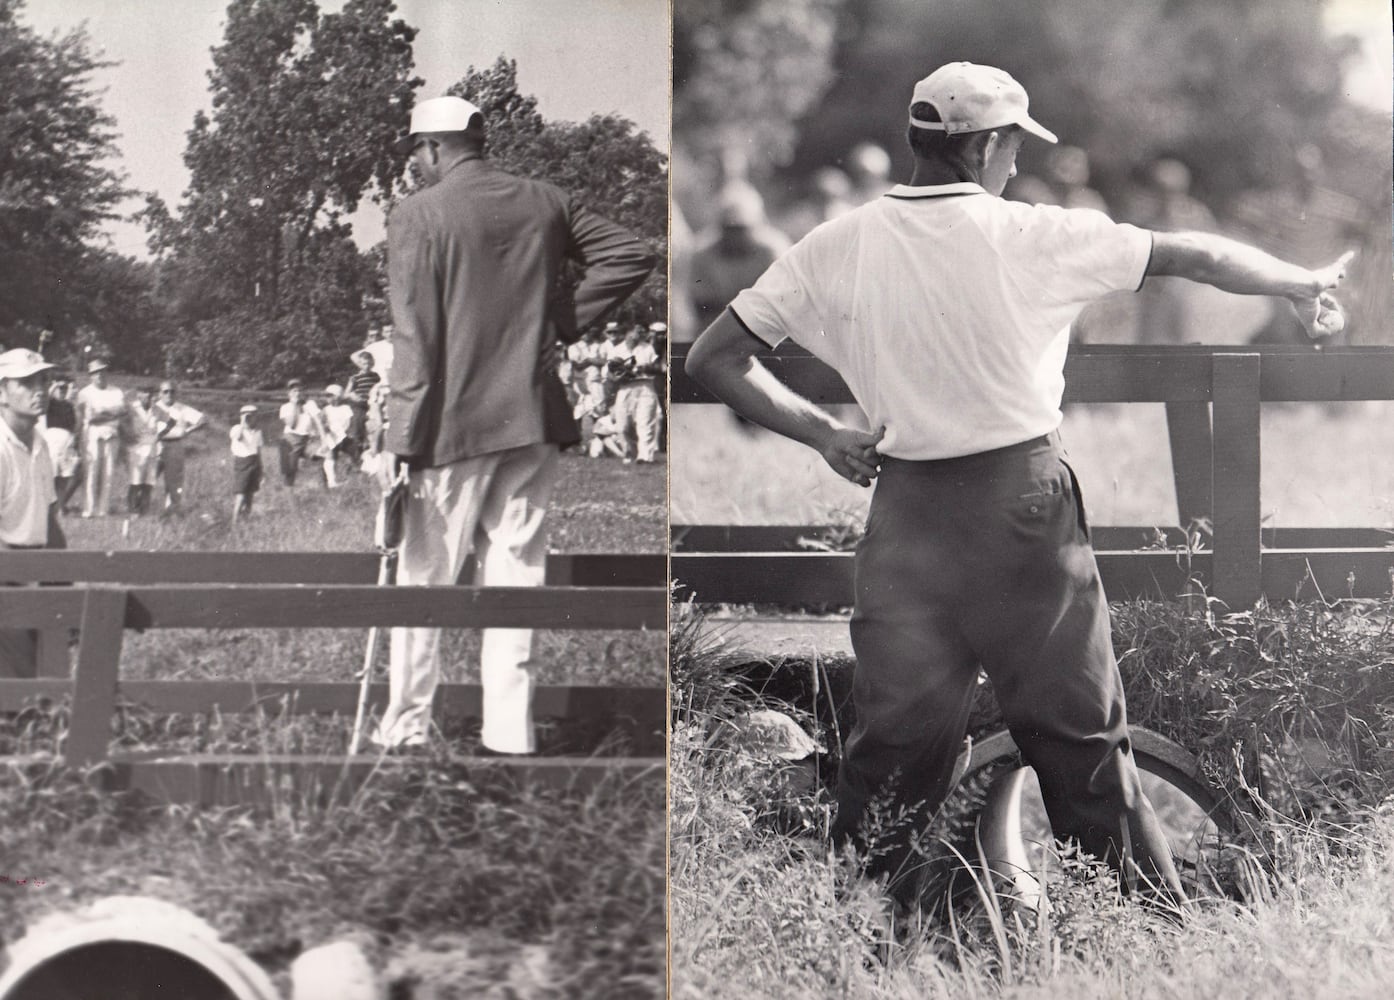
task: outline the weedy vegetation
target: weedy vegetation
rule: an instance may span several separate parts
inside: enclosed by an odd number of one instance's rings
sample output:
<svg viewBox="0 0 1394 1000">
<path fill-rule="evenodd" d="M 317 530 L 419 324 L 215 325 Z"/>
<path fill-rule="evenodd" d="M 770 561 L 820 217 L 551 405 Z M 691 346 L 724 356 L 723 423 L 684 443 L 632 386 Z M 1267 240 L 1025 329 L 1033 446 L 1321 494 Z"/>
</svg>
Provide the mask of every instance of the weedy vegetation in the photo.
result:
<svg viewBox="0 0 1394 1000">
<path fill-rule="evenodd" d="M 671 926 L 673 997 L 1078 998 L 1184 997 L 1327 998 L 1383 995 L 1394 978 L 1387 899 L 1394 886 L 1394 799 L 1394 602 L 1267 603 L 1237 613 L 1203 597 L 1188 603 L 1134 602 L 1114 605 L 1114 641 L 1126 683 L 1132 721 L 1170 737 L 1199 757 L 1204 775 L 1227 803 L 1234 827 L 1215 849 L 1206 891 L 1178 919 L 1123 899 L 1108 869 L 1060 848 L 1052 864 L 1037 873 L 1047 903 L 1033 909 L 1007 880 L 983 871 L 973 821 L 983 788 L 971 786 L 950 801 L 921 839 L 926 858 L 951 863 L 953 879 L 930 882 L 919 907 L 897 905 L 865 871 L 866 857 L 832 851 L 825 840 L 839 740 L 828 695 L 847 663 L 747 665 L 705 627 L 699 608 L 684 606 L 676 612 L 672 646 L 674 727 L 671 743 Z M 758 707 L 782 710 L 834 752 L 794 764 L 724 736 L 729 720 Z M 976 732 L 996 728 L 995 709 L 986 693 L 973 715 Z M 832 677 L 818 700 L 810 694 L 809 676 Z"/>
<path fill-rule="evenodd" d="M 6 817 L 0 871 L 0 936 L 11 942 L 38 917 L 113 894 L 146 894 L 186 906 L 263 965 L 285 990 L 287 966 L 302 949 L 345 936 L 364 946 L 397 998 L 652 996 L 661 994 L 665 976 L 664 791 L 660 782 L 612 777 L 589 791 L 481 785 L 460 757 L 471 748 L 477 722 L 447 721 L 440 746 L 407 765 L 384 766 L 352 794 L 329 789 L 273 790 L 269 809 L 157 806 L 136 796 L 100 792 L 90 776 L 54 765 L 0 771 L 0 809 Z M 66 519 L 70 548 L 229 551 L 369 551 L 377 488 L 363 475 L 331 493 L 307 470 L 293 491 L 281 485 L 271 450 L 264 453 L 268 475 L 253 516 L 233 524 L 224 414 L 190 456 L 187 511 L 170 517 Z M 125 637 L 122 677 L 352 680 L 362 661 L 367 630 L 152 631 Z M 551 530 L 554 551 L 661 552 L 666 542 L 663 470 L 566 456 Z M 250 753 L 344 752 L 352 719 L 293 715 L 273 702 L 254 715 L 163 716 L 129 704 L 113 723 L 113 740 L 122 748 Z M 540 683 L 662 684 L 665 637 L 656 634 L 539 632 Z M 543 753 L 661 755 L 662 731 L 623 731 L 601 720 L 545 727 Z M 67 704 L 38 704 L 0 721 L 0 754 L 51 753 L 67 732 Z M 461 631 L 444 637 L 445 680 L 477 680 L 478 633 Z"/>
</svg>

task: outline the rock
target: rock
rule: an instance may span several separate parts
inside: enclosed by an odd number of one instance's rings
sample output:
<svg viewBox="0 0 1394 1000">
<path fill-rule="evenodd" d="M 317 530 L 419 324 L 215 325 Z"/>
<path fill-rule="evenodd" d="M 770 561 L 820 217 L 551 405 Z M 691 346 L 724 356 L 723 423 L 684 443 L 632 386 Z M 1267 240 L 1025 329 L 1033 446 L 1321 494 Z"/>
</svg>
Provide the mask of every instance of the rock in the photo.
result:
<svg viewBox="0 0 1394 1000">
<path fill-rule="evenodd" d="M 291 964 L 290 973 L 292 987 L 291 1000 L 382 1000 L 383 994 L 376 975 L 362 949 L 350 941 L 337 941 L 305 951 Z"/>
</svg>

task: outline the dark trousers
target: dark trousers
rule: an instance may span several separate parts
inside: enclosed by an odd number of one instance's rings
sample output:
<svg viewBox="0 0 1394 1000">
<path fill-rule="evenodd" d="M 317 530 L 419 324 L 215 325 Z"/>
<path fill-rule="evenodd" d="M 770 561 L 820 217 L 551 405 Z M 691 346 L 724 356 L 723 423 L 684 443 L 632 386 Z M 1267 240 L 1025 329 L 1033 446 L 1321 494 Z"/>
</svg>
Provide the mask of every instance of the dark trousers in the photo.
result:
<svg viewBox="0 0 1394 1000">
<path fill-rule="evenodd" d="M 1122 859 L 1130 856 L 1143 877 L 1181 897 L 1180 885 L 1165 837 L 1141 789 L 1130 746 L 1122 686 L 1111 644 L 1109 614 L 1089 539 L 1077 483 L 1053 435 L 995 451 L 940 461 L 884 460 L 856 561 L 856 607 L 850 632 L 857 660 L 853 695 L 858 719 L 845 748 L 839 778 L 836 839 L 864 843 L 871 799 L 908 810 L 913 822 L 896 828 L 896 843 L 879 845 L 882 869 L 905 875 L 916 865 L 908 839 L 946 799 L 965 732 L 979 667 L 987 672 L 1014 739 L 1037 773 L 1054 833 L 1131 875 L 1135 870 Z"/>
<path fill-rule="evenodd" d="M 281 438 L 279 445 L 279 460 L 282 477 L 286 485 L 293 486 L 296 480 L 300 465 L 307 452 L 309 439 L 307 435 L 287 434 Z"/>
</svg>

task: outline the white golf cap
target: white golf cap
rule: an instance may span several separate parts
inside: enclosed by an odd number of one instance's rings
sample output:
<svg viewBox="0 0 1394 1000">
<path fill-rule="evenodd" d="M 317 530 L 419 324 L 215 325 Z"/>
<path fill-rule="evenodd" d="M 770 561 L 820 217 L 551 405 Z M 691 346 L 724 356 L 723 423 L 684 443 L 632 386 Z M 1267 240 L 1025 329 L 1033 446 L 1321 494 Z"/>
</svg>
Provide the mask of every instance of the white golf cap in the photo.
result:
<svg viewBox="0 0 1394 1000">
<path fill-rule="evenodd" d="M 1029 116 L 1027 92 L 1014 78 L 1001 69 L 965 62 L 955 62 L 941 67 L 915 85 L 911 104 L 926 102 L 933 106 L 941 118 L 940 122 L 929 122 L 910 117 L 910 124 L 917 128 L 942 131 L 949 135 L 984 131 L 1015 124 L 1034 135 L 1051 143 L 1058 142 L 1057 136 Z"/>
<path fill-rule="evenodd" d="M 458 97 L 446 96 L 425 100 L 414 106 L 407 135 L 396 140 L 395 146 L 400 153 L 410 152 L 415 136 L 425 133 L 439 133 L 462 132 L 468 129 L 472 121 L 477 117 L 482 125 L 483 118 L 482 111 L 470 102 Z"/>
<path fill-rule="evenodd" d="M 38 352 L 22 348 L 16 348 L 0 353 L 0 378 L 9 379 L 22 379 L 44 370 L 52 369 L 56 366 L 46 362 Z"/>
</svg>

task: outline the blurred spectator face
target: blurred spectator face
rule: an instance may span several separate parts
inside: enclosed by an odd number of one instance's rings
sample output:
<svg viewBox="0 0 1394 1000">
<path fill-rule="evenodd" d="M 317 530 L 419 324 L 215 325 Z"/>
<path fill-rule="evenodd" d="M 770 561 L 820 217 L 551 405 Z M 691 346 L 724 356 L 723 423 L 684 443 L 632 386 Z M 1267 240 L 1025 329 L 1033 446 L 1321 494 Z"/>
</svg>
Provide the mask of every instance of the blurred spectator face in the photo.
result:
<svg viewBox="0 0 1394 1000">
<path fill-rule="evenodd" d="M 1160 191 L 1166 194 L 1187 194 L 1191 184 L 1191 175 L 1189 169 L 1182 163 L 1176 159 L 1163 158 L 1153 164 L 1150 173 L 1153 184 Z"/>
<path fill-rule="evenodd" d="M 876 143 L 865 142 L 856 144 L 846 158 L 847 170 L 854 183 L 864 187 L 873 184 L 884 184 L 890 180 L 892 169 L 892 162 L 889 153 Z"/>
<path fill-rule="evenodd" d="M 613 326 L 607 326 L 604 332 L 606 339 L 612 343 L 620 343 L 624 336 L 624 333 L 621 327 L 617 324 Z"/>
<path fill-rule="evenodd" d="M 138 390 L 136 396 L 137 400 L 142 407 L 147 409 L 152 405 L 154 397 L 154 393 L 152 389 L 148 388 L 143 388 Z"/>
<path fill-rule="evenodd" d="M 70 390 L 71 383 L 65 379 L 60 379 L 53 382 L 50 386 L 49 393 L 50 397 L 61 400 L 66 399 Z"/>
<path fill-rule="evenodd" d="M 852 194 L 852 184 L 846 173 L 834 167 L 822 167 L 814 173 L 812 186 L 815 198 L 824 204 L 844 201 Z"/>
<path fill-rule="evenodd" d="M 630 347 L 637 346 L 644 338 L 645 331 L 642 326 L 635 325 L 630 328 L 626 334 L 625 339 L 625 344 Z"/>
<path fill-rule="evenodd" d="M 1049 157 L 1049 168 L 1052 179 L 1057 183 L 1068 188 L 1075 188 L 1087 185 L 1090 175 L 1087 153 L 1083 149 L 1073 146 L 1061 146 L 1051 150 Z"/>
<path fill-rule="evenodd" d="M 742 249 L 748 244 L 753 231 L 766 222 L 763 199 L 755 188 L 746 184 L 730 185 L 722 191 L 718 208 L 718 222 L 721 232 L 721 243 L 724 249 Z"/>
</svg>

